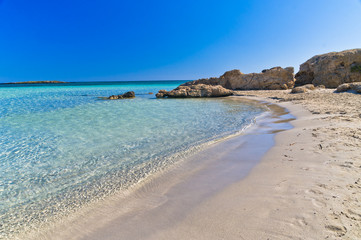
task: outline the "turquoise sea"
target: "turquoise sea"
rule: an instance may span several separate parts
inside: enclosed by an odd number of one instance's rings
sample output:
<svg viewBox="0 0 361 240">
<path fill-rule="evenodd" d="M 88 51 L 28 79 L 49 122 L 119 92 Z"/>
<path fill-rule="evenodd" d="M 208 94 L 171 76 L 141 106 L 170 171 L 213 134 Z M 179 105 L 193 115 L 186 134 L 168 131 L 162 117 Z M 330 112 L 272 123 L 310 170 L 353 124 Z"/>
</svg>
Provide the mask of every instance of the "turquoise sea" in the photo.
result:
<svg viewBox="0 0 361 240">
<path fill-rule="evenodd" d="M 199 150 L 202 146 L 230 135 L 238 133 L 254 122 L 255 118 L 267 110 L 263 107 L 226 98 L 210 99 L 156 99 L 154 93 L 161 89 L 169 90 L 186 81 L 138 81 L 136 82 L 97 82 L 57 84 L 17 85 L 0 85 L 0 238 L 10 237 L 21 231 L 28 230 L 72 212 L 84 205 L 118 191 L 126 189 L 153 174 L 172 165 L 186 155 Z M 101 100 L 97 97 L 123 93 L 127 91 L 134 91 L 137 98 L 120 100 Z"/>
</svg>

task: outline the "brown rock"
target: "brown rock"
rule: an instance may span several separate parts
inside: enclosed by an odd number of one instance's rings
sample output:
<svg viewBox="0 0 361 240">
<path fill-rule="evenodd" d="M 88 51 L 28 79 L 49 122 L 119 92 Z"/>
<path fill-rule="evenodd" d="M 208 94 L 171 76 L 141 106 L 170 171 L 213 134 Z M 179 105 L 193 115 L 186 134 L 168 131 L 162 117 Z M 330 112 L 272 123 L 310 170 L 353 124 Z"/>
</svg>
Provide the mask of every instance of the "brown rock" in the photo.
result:
<svg viewBox="0 0 361 240">
<path fill-rule="evenodd" d="M 295 77 L 297 86 L 306 84 L 323 85 L 328 88 L 335 88 L 343 83 L 357 82 L 361 81 L 361 49 L 355 49 L 339 52 L 333 52 L 321 55 L 318 55 L 313 57 L 304 63 L 300 65 L 300 70 Z"/>
<path fill-rule="evenodd" d="M 336 92 L 343 92 L 352 90 L 358 93 L 361 93 L 361 82 L 357 82 L 353 83 L 346 83 L 342 84 L 337 87 Z"/>
<path fill-rule="evenodd" d="M 291 93 L 304 93 L 308 92 L 308 89 L 307 88 L 303 86 L 298 86 L 300 87 L 296 87 L 292 89 Z"/>
<path fill-rule="evenodd" d="M 305 93 L 311 90 L 312 91 L 316 89 L 314 85 L 312 84 L 307 84 L 305 85 L 296 87 L 292 89 L 291 93 Z"/>
<path fill-rule="evenodd" d="M 220 85 L 225 88 L 229 89 L 238 90 L 277 90 L 288 89 L 293 87 L 295 82 L 294 75 L 293 76 L 294 68 L 290 67 L 284 69 L 280 67 L 277 67 L 265 70 L 260 73 L 243 74 L 238 70 L 233 70 L 225 72 L 221 77 L 217 78 L 201 79 L 194 81 L 188 82 L 181 85 L 186 86 L 201 84 L 214 85 Z"/>
<path fill-rule="evenodd" d="M 307 84 L 303 86 L 301 86 L 309 90 L 315 90 L 315 86 L 312 84 Z"/>
<path fill-rule="evenodd" d="M 170 91 L 160 90 L 156 95 L 157 98 L 169 97 L 170 98 L 189 98 L 210 97 L 221 97 L 233 95 L 233 91 L 226 89 L 219 85 L 215 86 L 208 85 L 202 84 L 197 84 L 199 85 L 184 86 L 180 86 L 175 89 Z"/>
<path fill-rule="evenodd" d="M 350 90 L 351 90 L 351 84 L 347 83 L 345 83 L 340 85 L 339 85 L 336 90 L 336 92 L 344 92 Z"/>
</svg>

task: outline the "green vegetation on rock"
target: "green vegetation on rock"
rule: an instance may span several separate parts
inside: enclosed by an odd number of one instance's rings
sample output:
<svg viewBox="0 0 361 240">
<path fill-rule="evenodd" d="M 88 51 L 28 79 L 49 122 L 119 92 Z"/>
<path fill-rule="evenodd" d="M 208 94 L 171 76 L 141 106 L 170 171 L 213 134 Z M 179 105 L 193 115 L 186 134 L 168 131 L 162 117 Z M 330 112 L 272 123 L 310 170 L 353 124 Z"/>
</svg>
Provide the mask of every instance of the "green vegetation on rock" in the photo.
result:
<svg viewBox="0 0 361 240">
<path fill-rule="evenodd" d="M 357 72 L 361 73 L 361 65 L 355 65 L 351 66 L 351 72 Z"/>
</svg>

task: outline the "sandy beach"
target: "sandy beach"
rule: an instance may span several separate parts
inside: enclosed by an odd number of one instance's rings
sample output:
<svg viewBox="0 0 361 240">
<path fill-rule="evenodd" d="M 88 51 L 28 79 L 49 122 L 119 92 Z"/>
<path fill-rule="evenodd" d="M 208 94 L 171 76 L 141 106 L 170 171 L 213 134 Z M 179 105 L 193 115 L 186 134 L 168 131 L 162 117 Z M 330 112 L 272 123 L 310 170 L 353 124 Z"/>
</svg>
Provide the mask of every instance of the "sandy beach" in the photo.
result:
<svg viewBox="0 0 361 240">
<path fill-rule="evenodd" d="M 229 190 L 228 194 L 252 186 L 245 194 L 251 197 L 247 200 L 240 199 L 244 212 L 239 211 L 240 216 L 248 220 L 241 223 L 244 230 L 239 231 L 245 239 L 361 239 L 361 202 L 360 182 L 361 160 L 360 156 L 361 138 L 361 117 L 359 107 L 361 103 L 360 95 L 349 93 L 334 93 L 333 89 L 321 89 L 302 94 L 291 94 L 287 91 L 247 91 L 239 93 L 242 95 L 274 102 L 289 109 L 298 119 L 292 123 L 296 127 L 289 131 L 280 133 L 276 138 L 277 144 L 263 159 L 246 180 L 238 183 Z"/>
<path fill-rule="evenodd" d="M 300 94 L 290 94 L 289 90 L 283 91 L 243 91 L 237 93 L 244 98 L 274 103 L 289 110 L 297 119 L 291 122 L 294 128 L 285 131 L 282 118 L 261 123 L 252 133 L 219 143 L 184 164 L 180 164 L 172 170 L 151 180 L 132 193 L 117 195 L 105 202 L 101 201 L 90 209 L 85 209 L 75 217 L 67 220 L 46 232 L 36 235 L 36 239 L 357 239 L 361 238 L 361 178 L 361 160 L 360 155 L 361 139 L 360 95 L 349 93 L 336 94 L 330 89 L 320 89 L 311 92 Z M 275 136 L 275 145 L 268 151 L 269 145 L 273 143 L 270 131 L 278 122 L 279 131 L 273 128 L 272 133 L 278 132 Z M 293 120 L 287 114 L 283 113 L 287 120 Z M 242 164 L 235 162 L 242 157 Z"/>
</svg>

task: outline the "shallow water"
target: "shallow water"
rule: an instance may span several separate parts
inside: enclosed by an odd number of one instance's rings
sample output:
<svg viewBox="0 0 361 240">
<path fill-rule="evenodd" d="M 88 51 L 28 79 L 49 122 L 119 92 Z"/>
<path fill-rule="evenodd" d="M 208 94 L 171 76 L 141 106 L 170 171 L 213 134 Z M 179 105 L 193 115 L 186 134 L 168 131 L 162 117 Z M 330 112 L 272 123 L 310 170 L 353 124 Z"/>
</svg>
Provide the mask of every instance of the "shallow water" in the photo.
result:
<svg viewBox="0 0 361 240">
<path fill-rule="evenodd" d="M 5 237 L 47 221 L 54 217 L 72 212 L 84 204 L 135 184 L 145 177 L 162 169 L 181 159 L 185 155 L 197 150 L 197 146 L 234 134 L 248 126 L 266 110 L 260 106 L 249 103 L 242 103 L 223 98 L 217 99 L 156 99 L 150 92 L 156 92 L 160 89 L 171 89 L 183 82 L 170 81 L 166 82 L 139 82 L 72 84 L 28 86 L 24 85 L 14 86 L 0 86 L 0 203 L 0 237 Z M 123 93 L 130 90 L 136 91 L 136 99 L 114 100 L 99 100 L 97 97 Z"/>
</svg>

